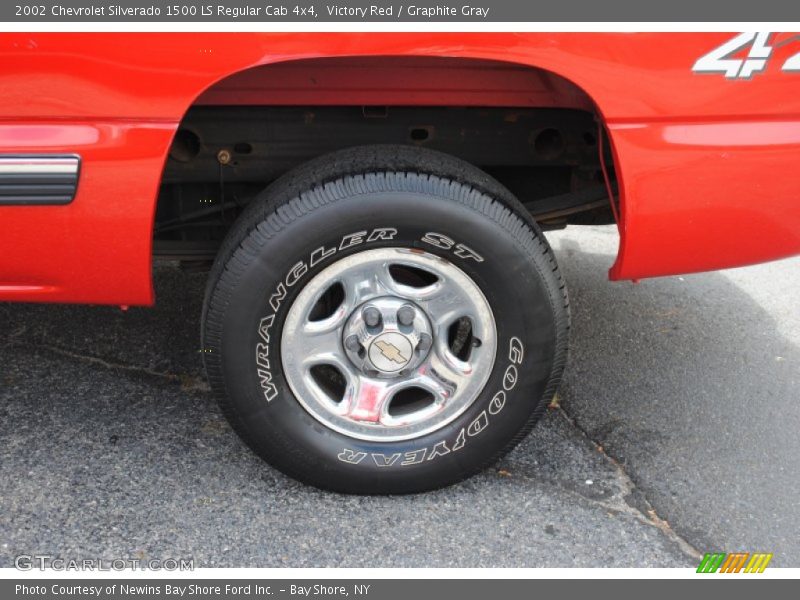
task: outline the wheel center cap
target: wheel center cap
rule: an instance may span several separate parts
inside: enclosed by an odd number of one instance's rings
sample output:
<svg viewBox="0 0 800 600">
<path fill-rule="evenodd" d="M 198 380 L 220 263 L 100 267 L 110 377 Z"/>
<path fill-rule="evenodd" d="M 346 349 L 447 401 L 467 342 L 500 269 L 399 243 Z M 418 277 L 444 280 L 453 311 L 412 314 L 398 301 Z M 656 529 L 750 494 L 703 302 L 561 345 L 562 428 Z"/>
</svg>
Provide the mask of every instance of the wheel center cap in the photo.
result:
<svg viewBox="0 0 800 600">
<path fill-rule="evenodd" d="M 414 349 L 412 344 L 406 336 L 397 332 L 386 332 L 374 339 L 370 345 L 368 353 L 369 360 L 376 370 L 386 373 L 390 373 L 398 371 L 404 368 L 411 361 Z"/>
<path fill-rule="evenodd" d="M 355 309 L 345 324 L 342 342 L 347 356 L 361 372 L 371 377 L 390 378 L 402 377 L 421 364 L 425 359 L 433 344 L 433 334 L 429 319 L 421 308 L 412 302 L 393 296 L 376 297 L 366 302 Z"/>
</svg>

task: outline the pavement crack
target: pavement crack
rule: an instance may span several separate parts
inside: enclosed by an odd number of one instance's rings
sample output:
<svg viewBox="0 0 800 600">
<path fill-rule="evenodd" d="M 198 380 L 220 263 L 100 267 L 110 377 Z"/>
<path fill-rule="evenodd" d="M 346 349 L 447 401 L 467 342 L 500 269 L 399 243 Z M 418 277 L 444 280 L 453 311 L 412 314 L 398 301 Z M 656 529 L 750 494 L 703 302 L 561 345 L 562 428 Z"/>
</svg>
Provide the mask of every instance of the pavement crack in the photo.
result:
<svg viewBox="0 0 800 600">
<path fill-rule="evenodd" d="M 85 362 L 113 371 L 122 371 L 164 380 L 180 384 L 183 391 L 196 391 L 207 392 L 210 388 L 203 378 L 187 374 L 181 374 L 159 371 L 145 367 L 114 362 L 95 356 L 77 353 L 54 345 L 40 344 L 34 347 L 39 350 L 44 350 L 58 355 Z"/>
<path fill-rule="evenodd" d="M 703 554 L 687 540 L 674 531 L 666 519 L 659 516 L 655 508 L 633 479 L 624 469 L 620 462 L 610 455 L 606 453 L 602 445 L 595 441 L 584 428 L 580 426 L 574 418 L 566 412 L 561 405 L 555 408 L 571 426 L 601 454 L 614 467 L 620 492 L 611 498 L 611 502 L 604 500 L 588 499 L 612 510 L 618 511 L 632 516 L 641 522 L 658 529 L 685 554 L 697 560 L 702 559 Z M 634 506 L 625 499 L 634 495 L 639 497 L 641 506 Z"/>
<path fill-rule="evenodd" d="M 2 347 L 5 348 L 9 348 L 15 344 L 19 338 L 25 334 L 27 330 L 27 325 L 22 324 L 15 330 L 8 335 Z"/>
</svg>

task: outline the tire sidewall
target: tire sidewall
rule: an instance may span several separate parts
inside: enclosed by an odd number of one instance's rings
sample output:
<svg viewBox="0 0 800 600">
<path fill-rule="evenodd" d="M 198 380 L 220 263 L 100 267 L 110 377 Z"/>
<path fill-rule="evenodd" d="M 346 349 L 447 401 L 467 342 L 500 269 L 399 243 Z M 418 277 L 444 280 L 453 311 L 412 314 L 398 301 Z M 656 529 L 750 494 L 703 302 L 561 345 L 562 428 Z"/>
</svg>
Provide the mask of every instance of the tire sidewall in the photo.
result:
<svg viewBox="0 0 800 600">
<path fill-rule="evenodd" d="M 226 398 L 235 405 L 238 430 L 256 451 L 287 473 L 321 487 L 351 491 L 405 492 L 436 487 L 465 478 L 503 453 L 511 440 L 516 439 L 541 401 L 551 376 L 556 336 L 552 290 L 546 283 L 547 264 L 524 243 L 524 238 L 480 210 L 454 199 L 452 185 L 447 196 L 411 190 L 348 195 L 327 203 L 320 202 L 305 211 L 288 205 L 278 209 L 271 224 L 252 230 L 232 258 L 237 270 L 222 318 L 222 334 L 215 358 L 221 362 Z M 393 442 L 374 442 L 355 439 L 327 428 L 308 413 L 296 399 L 283 374 L 280 343 L 287 314 L 298 294 L 313 277 L 337 260 L 362 251 L 383 247 L 417 247 L 451 262 L 471 278 L 483 292 L 494 314 L 497 333 L 497 353 L 490 377 L 476 400 L 465 412 L 443 428 L 418 438 Z M 532 233 L 506 210 L 503 217 L 515 220 L 528 238 Z"/>
</svg>

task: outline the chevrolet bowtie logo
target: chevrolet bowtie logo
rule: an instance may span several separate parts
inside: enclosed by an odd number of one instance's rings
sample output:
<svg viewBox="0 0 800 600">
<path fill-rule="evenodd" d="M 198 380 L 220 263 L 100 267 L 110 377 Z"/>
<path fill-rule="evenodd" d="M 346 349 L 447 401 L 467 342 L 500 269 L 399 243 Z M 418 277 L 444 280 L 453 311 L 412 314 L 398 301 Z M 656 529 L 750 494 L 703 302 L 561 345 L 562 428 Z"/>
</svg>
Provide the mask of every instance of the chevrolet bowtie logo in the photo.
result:
<svg viewBox="0 0 800 600">
<path fill-rule="evenodd" d="M 404 364 L 409 360 L 403 356 L 400 350 L 394 345 L 379 339 L 375 344 L 382 354 L 389 360 L 399 364 Z"/>
</svg>

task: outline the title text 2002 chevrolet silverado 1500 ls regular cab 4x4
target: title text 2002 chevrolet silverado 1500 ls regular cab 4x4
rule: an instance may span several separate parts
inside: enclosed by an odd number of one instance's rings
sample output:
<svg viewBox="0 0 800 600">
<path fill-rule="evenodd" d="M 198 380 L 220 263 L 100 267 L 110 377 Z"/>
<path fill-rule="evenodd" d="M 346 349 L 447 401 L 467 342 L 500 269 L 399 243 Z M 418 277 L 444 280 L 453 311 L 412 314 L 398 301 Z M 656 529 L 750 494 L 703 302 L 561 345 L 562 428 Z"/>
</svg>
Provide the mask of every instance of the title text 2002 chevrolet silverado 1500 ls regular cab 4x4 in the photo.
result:
<svg viewBox="0 0 800 600">
<path fill-rule="evenodd" d="M 617 223 L 620 249 L 609 277 L 619 280 L 710 270 L 781 258 L 800 253 L 800 39 L 788 33 L 668 34 L 467 33 L 5 34 L 0 38 L 0 301 L 151 305 L 151 261 L 159 257 L 211 265 L 202 320 L 202 349 L 208 377 L 229 421 L 253 450 L 287 474 L 323 488 L 359 493 L 402 493 L 434 488 L 463 479 L 496 460 L 528 432 L 556 391 L 567 357 L 569 317 L 568 293 L 542 231 L 569 225 Z"/>
</svg>

